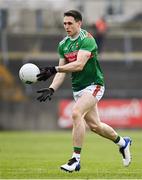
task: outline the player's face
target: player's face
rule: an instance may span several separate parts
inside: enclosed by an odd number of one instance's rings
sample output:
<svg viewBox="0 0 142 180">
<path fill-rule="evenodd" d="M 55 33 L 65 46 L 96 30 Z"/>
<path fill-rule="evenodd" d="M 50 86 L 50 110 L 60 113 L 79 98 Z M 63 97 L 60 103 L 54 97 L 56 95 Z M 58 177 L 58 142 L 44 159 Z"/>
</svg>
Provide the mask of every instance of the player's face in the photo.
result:
<svg viewBox="0 0 142 180">
<path fill-rule="evenodd" d="M 81 21 L 76 22 L 74 18 L 71 16 L 65 16 L 63 21 L 65 30 L 67 32 L 68 36 L 72 37 L 73 38 L 77 35 L 79 34 L 81 25 Z"/>
</svg>

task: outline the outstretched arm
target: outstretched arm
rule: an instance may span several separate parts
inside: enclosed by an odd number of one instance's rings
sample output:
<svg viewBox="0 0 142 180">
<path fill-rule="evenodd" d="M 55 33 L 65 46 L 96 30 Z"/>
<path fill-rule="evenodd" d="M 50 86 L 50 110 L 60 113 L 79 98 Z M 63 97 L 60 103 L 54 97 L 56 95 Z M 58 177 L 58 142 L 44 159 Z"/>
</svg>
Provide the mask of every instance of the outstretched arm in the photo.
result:
<svg viewBox="0 0 142 180">
<path fill-rule="evenodd" d="M 58 73 L 60 72 L 56 73 L 56 74 L 50 86 L 48 87 L 50 88 L 44 88 L 37 91 L 37 93 L 41 93 L 40 94 L 37 99 L 37 100 L 41 101 L 39 102 L 46 101 L 47 99 L 50 100 L 51 100 L 51 96 L 54 94 L 55 90 L 57 90 L 59 87 L 63 82 L 65 77 L 65 73 Z M 59 66 L 62 65 L 66 64 L 65 63 L 65 60 L 64 59 L 60 59 L 59 62 Z"/>
<path fill-rule="evenodd" d="M 52 89 L 56 90 L 60 87 L 63 82 L 65 78 L 66 73 L 63 73 L 57 72 L 50 86 L 50 88 L 54 88 Z M 59 66 L 64 66 L 65 64 L 65 60 L 64 59 L 60 59 L 59 62 Z"/>
<path fill-rule="evenodd" d="M 91 56 L 91 52 L 84 50 L 79 50 L 77 57 L 77 60 L 73 62 L 63 65 L 60 65 L 55 67 L 58 73 L 59 72 L 66 72 L 64 73 L 70 72 L 74 72 L 83 70 L 84 67 L 86 63 L 90 57 Z"/>
<path fill-rule="evenodd" d="M 42 69 L 41 70 L 40 74 L 37 75 L 38 79 L 38 81 L 45 81 L 58 72 L 66 73 L 69 72 L 74 72 L 83 70 L 84 67 L 86 63 L 90 57 L 91 56 L 91 52 L 90 52 L 86 50 L 79 50 L 77 57 L 77 60 L 73 62 L 66 64 L 65 65 L 65 61 L 64 59 L 60 59 L 60 61 L 59 66 L 51 67 L 46 67 Z M 59 80 L 63 78 L 63 75 L 60 75 Z M 55 81 L 58 82 L 56 79 L 57 79 L 57 77 L 56 75 Z"/>
</svg>

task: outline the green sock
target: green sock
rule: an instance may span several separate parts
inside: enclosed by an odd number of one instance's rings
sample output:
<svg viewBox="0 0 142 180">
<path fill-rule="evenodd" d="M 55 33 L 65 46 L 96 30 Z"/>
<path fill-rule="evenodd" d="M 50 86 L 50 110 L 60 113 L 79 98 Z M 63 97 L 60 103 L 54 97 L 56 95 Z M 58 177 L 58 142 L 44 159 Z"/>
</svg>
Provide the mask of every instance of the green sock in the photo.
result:
<svg viewBox="0 0 142 180">
<path fill-rule="evenodd" d="M 118 143 L 120 140 L 120 136 L 116 136 L 118 137 L 114 140 L 114 143 Z"/>
<path fill-rule="evenodd" d="M 74 153 L 80 154 L 81 152 L 81 147 L 74 147 Z"/>
</svg>

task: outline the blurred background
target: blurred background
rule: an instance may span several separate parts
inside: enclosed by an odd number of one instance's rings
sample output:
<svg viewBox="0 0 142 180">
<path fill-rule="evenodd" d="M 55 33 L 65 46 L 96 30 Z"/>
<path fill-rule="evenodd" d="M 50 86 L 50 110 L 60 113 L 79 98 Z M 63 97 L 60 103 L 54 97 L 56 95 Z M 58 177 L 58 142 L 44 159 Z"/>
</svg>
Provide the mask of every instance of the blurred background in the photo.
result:
<svg viewBox="0 0 142 180">
<path fill-rule="evenodd" d="M 30 62 L 34 63 L 40 67 L 48 65 L 58 65 L 58 60 L 57 47 L 60 40 L 66 36 L 63 27 L 63 13 L 68 10 L 73 9 L 79 10 L 83 15 L 83 28 L 89 31 L 95 37 L 98 44 L 100 54 L 99 59 L 105 75 L 106 89 L 104 97 L 99 104 L 99 109 L 102 121 L 106 122 L 116 128 L 121 128 L 136 129 L 142 128 L 142 82 L 141 78 L 142 70 L 142 0 L 136 0 L 135 1 L 129 0 L 61 0 L 0 0 L 0 130 L 56 130 L 67 129 L 72 126 L 71 115 L 71 110 L 73 103 L 70 76 L 69 74 L 61 88 L 55 94 L 51 101 L 43 103 L 39 103 L 36 99 L 37 95 L 36 91 L 41 88 L 49 86 L 52 79 L 44 83 L 40 82 L 30 85 L 26 85 L 21 82 L 18 75 L 20 67 L 25 63 Z"/>
</svg>

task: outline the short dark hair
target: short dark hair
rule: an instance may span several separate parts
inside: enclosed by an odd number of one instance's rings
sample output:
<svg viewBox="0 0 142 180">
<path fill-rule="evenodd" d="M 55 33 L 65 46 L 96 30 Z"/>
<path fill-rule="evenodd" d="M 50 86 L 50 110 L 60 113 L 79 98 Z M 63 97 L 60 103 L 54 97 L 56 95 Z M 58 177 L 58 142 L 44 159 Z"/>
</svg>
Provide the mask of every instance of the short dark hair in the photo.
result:
<svg viewBox="0 0 142 180">
<path fill-rule="evenodd" d="M 74 17 L 75 21 L 82 21 L 82 16 L 80 12 L 75 10 L 70 10 L 64 13 L 64 18 L 66 16 L 70 16 Z"/>
</svg>

